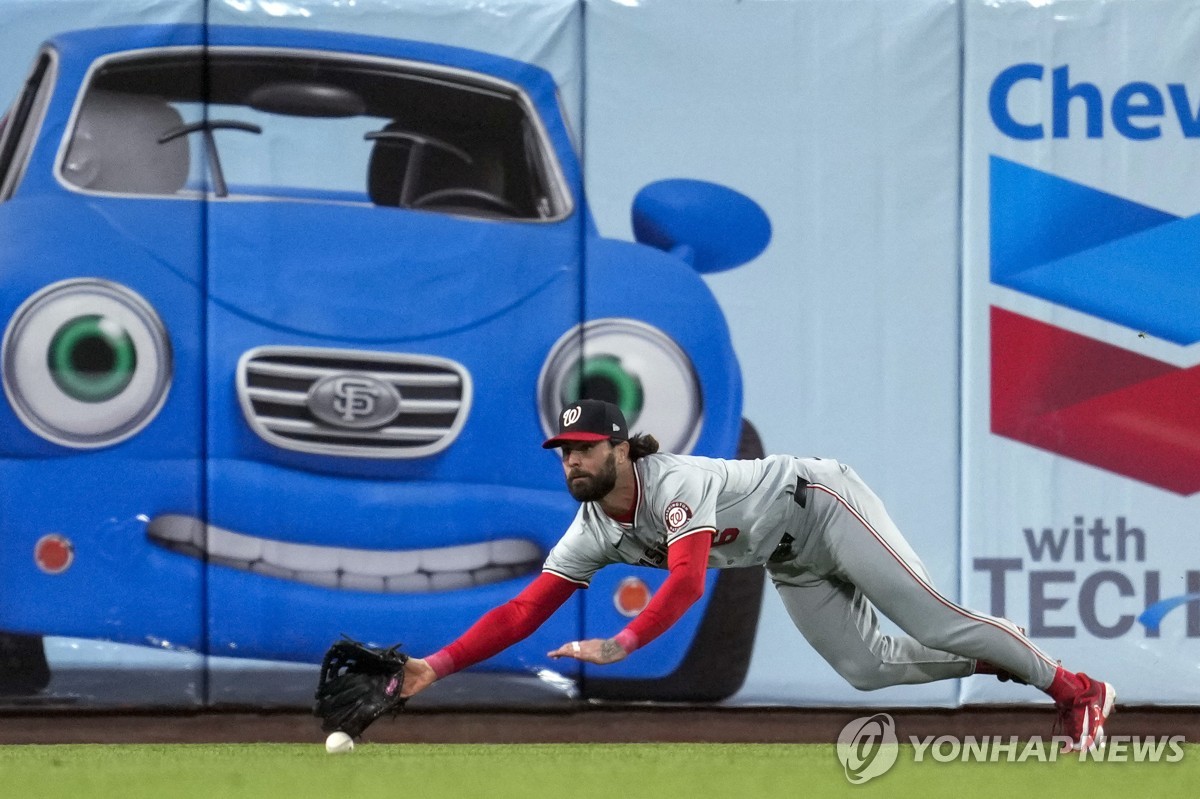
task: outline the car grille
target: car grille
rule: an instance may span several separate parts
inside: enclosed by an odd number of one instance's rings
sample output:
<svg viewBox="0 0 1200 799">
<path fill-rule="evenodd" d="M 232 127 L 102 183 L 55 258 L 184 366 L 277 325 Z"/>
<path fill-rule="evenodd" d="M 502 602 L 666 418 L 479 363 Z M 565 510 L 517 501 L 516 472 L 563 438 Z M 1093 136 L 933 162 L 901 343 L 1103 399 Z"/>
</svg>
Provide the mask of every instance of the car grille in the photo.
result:
<svg viewBox="0 0 1200 799">
<path fill-rule="evenodd" d="M 292 347 L 265 347 L 249 351 L 239 359 L 237 378 L 238 397 L 247 423 L 263 440 L 285 449 L 336 456 L 401 459 L 422 457 L 441 451 L 454 441 L 466 420 L 472 397 L 471 377 L 462 365 L 447 359 L 418 355 Z M 391 411 L 374 427 L 370 418 L 347 421 L 321 406 L 321 385 L 335 385 L 340 379 L 375 388 L 373 393 L 391 396 Z"/>
</svg>

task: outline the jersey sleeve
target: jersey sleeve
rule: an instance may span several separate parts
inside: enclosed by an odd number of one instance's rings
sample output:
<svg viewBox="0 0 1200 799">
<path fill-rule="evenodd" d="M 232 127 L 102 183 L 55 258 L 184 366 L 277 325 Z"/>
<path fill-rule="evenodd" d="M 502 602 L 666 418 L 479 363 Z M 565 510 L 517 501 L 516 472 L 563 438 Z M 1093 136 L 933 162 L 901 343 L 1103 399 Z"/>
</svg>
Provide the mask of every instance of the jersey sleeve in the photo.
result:
<svg viewBox="0 0 1200 799">
<path fill-rule="evenodd" d="M 584 518 L 586 507 L 581 507 L 574 520 L 558 543 L 552 548 L 544 563 L 543 572 L 549 573 L 583 587 L 587 587 L 595 573 L 604 566 L 615 561 L 609 556 L 608 548 L 598 535 L 589 530 Z"/>
<path fill-rule="evenodd" d="M 716 529 L 716 510 L 721 481 L 718 475 L 706 469 L 693 466 L 678 466 L 664 473 L 653 495 L 654 501 L 651 509 L 666 532 L 666 542 L 668 546 L 684 537 L 699 533 L 713 533 Z"/>
<path fill-rule="evenodd" d="M 627 652 L 631 652 L 655 639 L 669 628 L 702 596 L 704 591 L 707 560 L 712 540 L 706 535 L 680 536 L 668 550 L 669 576 L 650 601 L 649 605 L 626 626 L 615 638 Z"/>
<path fill-rule="evenodd" d="M 426 661 L 440 678 L 485 660 L 532 634 L 571 596 L 579 586 L 543 572 L 513 599 L 491 610 L 454 642 L 427 657 Z"/>
</svg>

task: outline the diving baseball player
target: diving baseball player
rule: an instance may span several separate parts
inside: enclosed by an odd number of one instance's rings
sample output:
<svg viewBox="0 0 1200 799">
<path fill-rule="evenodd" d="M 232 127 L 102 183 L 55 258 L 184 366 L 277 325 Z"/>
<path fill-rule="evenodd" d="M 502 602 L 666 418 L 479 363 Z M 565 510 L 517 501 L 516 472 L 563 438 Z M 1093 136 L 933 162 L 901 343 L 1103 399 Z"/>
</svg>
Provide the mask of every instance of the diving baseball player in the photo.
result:
<svg viewBox="0 0 1200 799">
<path fill-rule="evenodd" d="M 833 460 L 774 455 L 758 460 L 738 461 L 660 453 L 652 435 L 629 436 L 626 421 L 616 405 L 584 399 L 562 409 L 558 433 L 542 446 L 560 449 L 568 491 L 582 504 L 575 519 L 546 559 L 542 573 L 514 599 L 486 613 L 461 638 L 424 659 L 408 659 L 402 695 L 412 696 L 437 680 L 486 659 L 532 633 L 601 568 L 613 562 L 667 567 L 669 575 L 644 611 L 610 638 L 569 642 L 549 654 L 603 665 L 620 661 L 670 627 L 703 594 L 706 569 L 759 565 L 765 567 L 797 628 L 834 669 L 858 689 L 866 690 L 988 673 L 1025 682 L 1044 690 L 1057 704 L 1059 725 L 1075 749 L 1086 750 L 1102 744 L 1105 722 L 1115 707 L 1113 686 L 1067 670 L 1036 647 L 1014 623 L 963 608 L 937 592 L 921 562 L 895 526 L 881 502 L 850 467 Z M 908 636 L 888 636 L 879 630 L 877 611 L 896 623 Z"/>
</svg>

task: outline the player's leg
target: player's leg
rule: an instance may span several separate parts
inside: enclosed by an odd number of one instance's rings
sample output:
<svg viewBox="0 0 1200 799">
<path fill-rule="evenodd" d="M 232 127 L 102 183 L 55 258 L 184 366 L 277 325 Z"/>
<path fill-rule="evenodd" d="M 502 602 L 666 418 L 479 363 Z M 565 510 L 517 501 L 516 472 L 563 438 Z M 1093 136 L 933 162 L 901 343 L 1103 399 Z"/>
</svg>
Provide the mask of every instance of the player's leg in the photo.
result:
<svg viewBox="0 0 1200 799">
<path fill-rule="evenodd" d="M 815 527 L 809 543 L 814 549 L 815 558 L 832 575 L 853 584 L 880 611 L 925 646 L 994 665 L 1041 689 L 1050 687 L 1058 664 L 1034 645 L 1012 622 L 963 608 L 942 595 L 933 586 L 926 569 L 885 510 L 881 501 L 850 468 L 839 464 L 839 474 L 822 482 L 813 482 L 807 487 L 808 511 Z"/>
<path fill-rule="evenodd" d="M 913 684 L 965 676 L 973 672 L 974 660 L 926 647 L 911 637 L 886 635 L 880 629 L 877 615 L 869 602 L 856 587 L 846 582 L 822 578 L 794 563 L 768 564 L 767 569 L 791 619 L 813 648 L 849 683 L 860 690 L 872 690 L 899 684 Z"/>
<path fill-rule="evenodd" d="M 1047 692 L 1057 705 L 1061 730 L 1073 740 L 1075 749 L 1090 749 L 1103 741 L 1105 721 L 1114 709 L 1115 692 L 1110 684 L 1064 669 L 1040 650 L 1013 623 L 963 608 L 936 591 L 920 561 L 888 515 L 882 503 L 848 466 L 825 462 L 801 462 L 802 473 L 807 472 L 808 483 L 803 489 L 802 511 L 796 518 L 799 548 L 795 560 L 820 575 L 849 582 L 883 613 L 925 646 L 994 665 Z"/>
<path fill-rule="evenodd" d="M 1043 690 L 1050 689 L 1059 671 L 1058 664 L 1029 640 L 1013 622 L 969 610 L 947 599 L 934 588 L 922 563 L 893 522 L 879 499 L 850 468 L 839 464 L 839 472 L 820 482 L 811 482 L 806 490 L 813 533 L 808 543 L 815 549 L 815 556 L 831 574 L 854 584 L 881 612 L 926 646 L 989 663 Z"/>
</svg>

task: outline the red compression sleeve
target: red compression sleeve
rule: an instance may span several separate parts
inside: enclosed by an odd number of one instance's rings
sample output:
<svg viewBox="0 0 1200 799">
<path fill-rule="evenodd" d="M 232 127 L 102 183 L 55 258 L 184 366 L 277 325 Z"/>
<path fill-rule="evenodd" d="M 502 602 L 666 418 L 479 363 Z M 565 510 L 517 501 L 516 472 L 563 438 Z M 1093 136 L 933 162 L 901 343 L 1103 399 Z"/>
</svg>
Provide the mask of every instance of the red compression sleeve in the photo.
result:
<svg viewBox="0 0 1200 799">
<path fill-rule="evenodd" d="M 441 678 L 487 659 L 528 636 L 544 623 L 580 586 L 555 575 L 543 572 L 513 599 L 487 612 L 458 639 L 425 659 Z"/>
<path fill-rule="evenodd" d="M 676 541 L 668 547 L 668 577 L 645 609 L 615 638 L 628 653 L 645 645 L 663 633 L 673 624 L 703 595 L 708 556 L 711 545 L 711 530 L 700 530 Z"/>
</svg>

